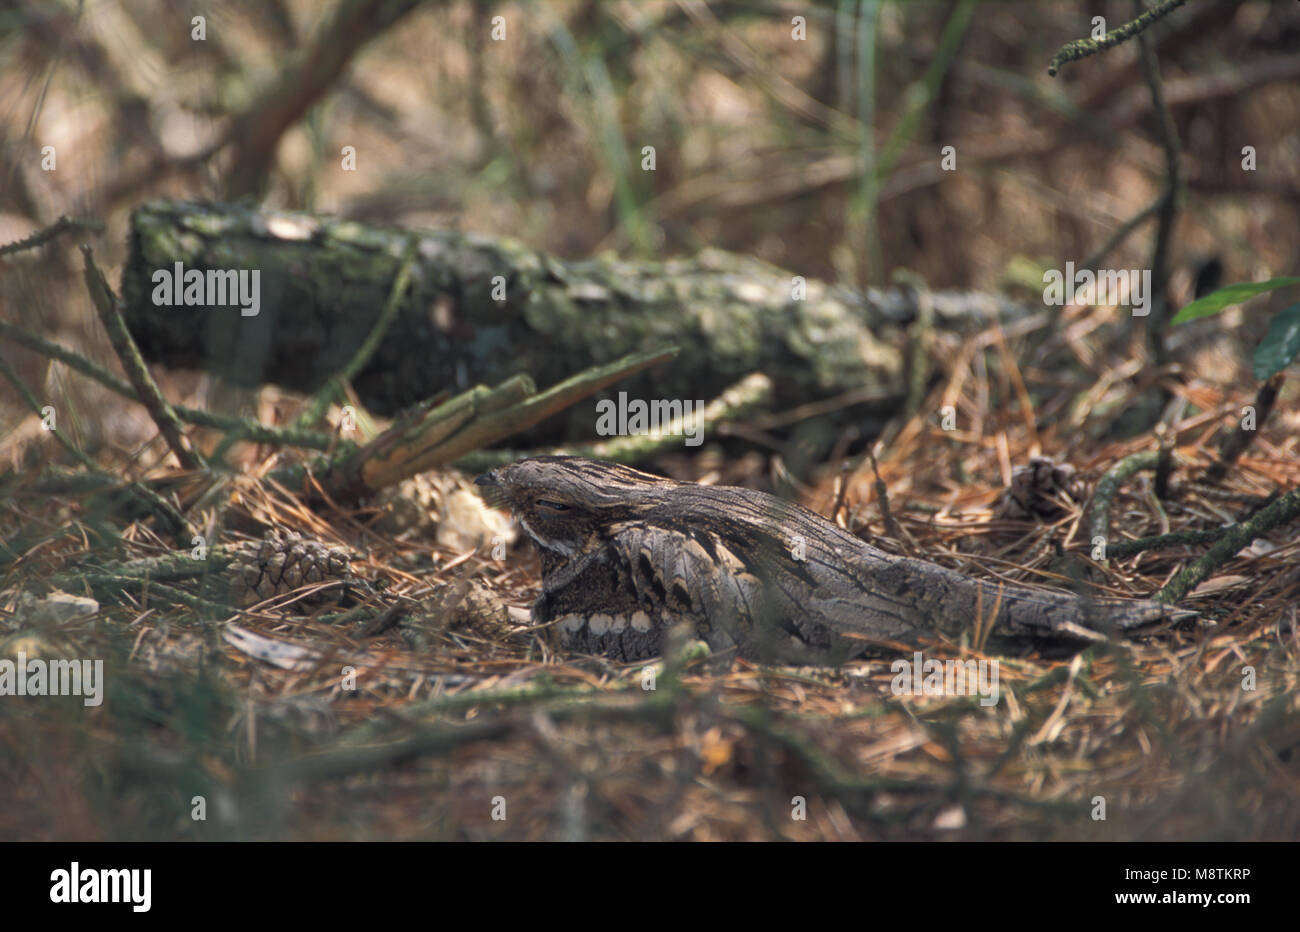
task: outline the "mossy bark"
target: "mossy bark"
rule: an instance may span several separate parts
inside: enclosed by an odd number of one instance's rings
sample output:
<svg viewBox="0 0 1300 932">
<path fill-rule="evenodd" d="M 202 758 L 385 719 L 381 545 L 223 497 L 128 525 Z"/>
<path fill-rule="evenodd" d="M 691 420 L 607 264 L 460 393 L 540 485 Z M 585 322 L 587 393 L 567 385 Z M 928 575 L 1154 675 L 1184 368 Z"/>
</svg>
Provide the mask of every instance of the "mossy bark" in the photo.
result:
<svg viewBox="0 0 1300 932">
<path fill-rule="evenodd" d="M 413 237 L 416 248 L 410 286 L 392 327 L 353 384 L 361 401 L 378 414 L 388 414 L 443 390 L 458 391 L 477 383 L 497 384 L 516 374 L 528 374 L 539 384 L 553 384 L 584 368 L 671 343 L 682 347 L 676 359 L 616 386 L 630 397 L 709 400 L 752 371 L 771 376 L 775 409 L 864 388 L 878 399 L 868 406 L 888 414 L 904 393 L 906 329 L 917 308 L 911 291 L 870 289 L 863 293 L 808 279 L 804 298 L 794 298 L 794 275 L 754 259 L 710 250 L 692 259 L 632 263 L 606 257 L 568 263 L 505 239 L 450 231 L 408 231 L 290 212 L 259 211 L 235 205 L 161 201 L 143 205 L 134 212 L 129 257 L 121 282 L 128 325 L 147 358 L 169 365 L 210 370 L 244 386 L 270 382 L 309 393 L 350 360 L 374 325 Z M 260 270 L 260 314 L 244 318 L 236 306 L 159 306 L 154 303 L 154 273 L 179 263 L 187 270 Z M 939 328 L 1024 313 L 1005 299 L 984 294 L 940 293 L 930 295 Z M 581 405 L 555 435 L 589 440 L 595 415 Z"/>
</svg>

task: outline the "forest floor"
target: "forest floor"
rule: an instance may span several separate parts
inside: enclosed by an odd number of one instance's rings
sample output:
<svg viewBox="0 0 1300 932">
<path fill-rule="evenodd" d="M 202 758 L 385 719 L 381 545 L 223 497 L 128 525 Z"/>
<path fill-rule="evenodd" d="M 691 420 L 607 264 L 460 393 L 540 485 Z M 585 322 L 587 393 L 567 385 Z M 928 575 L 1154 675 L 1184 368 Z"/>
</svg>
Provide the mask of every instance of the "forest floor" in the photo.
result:
<svg viewBox="0 0 1300 932">
<path fill-rule="evenodd" d="M 1293 839 L 1300 837 L 1299 542 L 1292 526 L 1263 533 L 1178 603 L 1200 615 L 1136 641 L 1105 641 L 1088 647 L 934 642 L 923 646 L 925 659 L 991 661 L 997 672 L 996 703 L 971 695 L 900 695 L 893 662 L 913 655 L 887 651 L 835 668 L 771 668 L 737 659 L 723 669 L 689 648 L 650 665 L 557 653 L 525 616 L 539 585 L 538 561 L 525 541 L 494 557 L 489 547 L 436 547 L 429 533 L 383 534 L 374 508 L 313 507 L 267 479 L 268 453 L 225 487 L 220 543 L 228 547 L 273 527 L 352 552 L 352 570 L 372 586 L 348 612 L 295 593 L 239 609 L 223 601 L 228 571 L 127 580 L 127 568 L 174 551 L 144 520 L 125 521 L 33 472 L 11 474 L 0 517 L 10 547 L 0 600 L 0 657 L 103 659 L 103 703 L 89 708 L 79 696 L 0 701 L 0 782 L 12 788 L 0 813 L 0 839 Z M 1106 376 L 1085 392 L 1063 384 L 1059 400 L 1039 394 L 1038 418 L 988 400 L 1015 396 L 1016 364 L 986 367 L 956 352 L 919 412 L 954 408 L 966 430 L 946 431 L 922 414 L 900 423 L 881 450 L 879 468 L 902 541 L 887 535 L 874 474 L 862 463 L 798 490 L 808 504 L 882 546 L 989 578 L 1065 585 L 1082 574 L 1115 595 L 1151 596 L 1210 548 L 1210 542 L 1165 546 L 1095 561 L 1086 494 L 1050 520 L 1007 520 L 994 508 L 1012 469 L 1039 453 L 1074 465 L 1090 493 L 1108 468 L 1157 445 L 1150 431 L 1123 442 L 1093 440 L 1158 381 Z M 1195 482 L 1254 394 L 1250 386 L 1214 385 L 1211 365 L 1182 384 L 1168 383 L 1186 403 L 1165 421 L 1174 474 L 1162 500 L 1148 471 L 1122 482 L 1109 510 L 1113 541 L 1222 527 L 1256 512 L 1271 493 L 1300 485 L 1295 416 L 1280 408 L 1218 482 Z M 755 453 L 728 458 L 719 452 L 658 461 L 680 478 L 761 483 L 768 459 Z M 141 474 L 183 505 L 211 488 L 203 478 L 163 465 L 143 467 L 139 454 L 120 454 L 122 474 Z M 43 595 L 55 586 L 99 602 L 94 614 L 34 613 L 22 594 Z M 401 594 L 433 598 L 431 611 L 394 622 L 379 607 Z"/>
</svg>

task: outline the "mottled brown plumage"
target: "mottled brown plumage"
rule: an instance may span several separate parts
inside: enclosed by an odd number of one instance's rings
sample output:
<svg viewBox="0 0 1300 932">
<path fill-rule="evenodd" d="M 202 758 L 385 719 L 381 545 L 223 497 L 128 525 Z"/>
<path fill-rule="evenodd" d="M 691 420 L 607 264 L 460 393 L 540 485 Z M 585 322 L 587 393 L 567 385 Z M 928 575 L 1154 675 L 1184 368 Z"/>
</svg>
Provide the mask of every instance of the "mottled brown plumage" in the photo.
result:
<svg viewBox="0 0 1300 932">
<path fill-rule="evenodd" d="M 924 561 L 893 556 L 857 538 L 806 508 L 755 490 L 675 482 L 622 466 L 573 457 L 536 457 L 478 477 L 511 510 L 540 550 L 544 587 L 531 612 L 536 623 L 555 623 L 565 647 L 631 661 L 660 654 L 667 629 L 686 619 L 715 652 L 734 651 L 742 656 L 799 663 L 837 662 L 860 652 L 874 641 L 910 642 L 923 635 L 959 635 L 998 607 L 993 633 L 1088 640 L 1137 630 L 1188 614 L 1155 602 L 1081 597 L 1072 593 L 1010 586 L 978 580 Z"/>
</svg>

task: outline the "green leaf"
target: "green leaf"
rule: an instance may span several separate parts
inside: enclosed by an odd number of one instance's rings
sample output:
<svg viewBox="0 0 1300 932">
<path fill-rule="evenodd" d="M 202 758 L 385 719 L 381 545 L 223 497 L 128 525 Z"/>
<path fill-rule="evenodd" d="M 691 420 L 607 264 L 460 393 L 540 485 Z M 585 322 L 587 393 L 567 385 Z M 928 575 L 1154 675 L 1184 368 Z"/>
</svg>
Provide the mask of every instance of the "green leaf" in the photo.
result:
<svg viewBox="0 0 1300 932">
<path fill-rule="evenodd" d="M 1268 330 L 1254 354 L 1253 367 L 1255 377 L 1261 381 L 1267 380 L 1290 364 L 1300 352 L 1300 302 L 1281 311 L 1272 318 Z"/>
<path fill-rule="evenodd" d="M 1280 277 L 1261 282 L 1244 282 L 1230 285 L 1203 296 L 1183 307 L 1171 321 L 1171 326 L 1216 314 L 1230 306 L 1238 304 L 1255 295 L 1300 283 L 1300 278 L 1292 277 Z"/>
</svg>

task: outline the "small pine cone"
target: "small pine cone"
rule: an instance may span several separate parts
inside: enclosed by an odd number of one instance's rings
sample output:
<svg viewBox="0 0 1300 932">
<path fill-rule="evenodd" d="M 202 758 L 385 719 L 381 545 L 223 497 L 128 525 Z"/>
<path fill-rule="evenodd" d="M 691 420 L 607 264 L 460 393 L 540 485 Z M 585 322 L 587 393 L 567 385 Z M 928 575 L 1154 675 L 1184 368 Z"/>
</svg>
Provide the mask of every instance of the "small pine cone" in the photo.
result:
<svg viewBox="0 0 1300 932">
<path fill-rule="evenodd" d="M 241 545 L 230 568 L 231 578 L 230 592 L 232 601 L 241 606 L 248 605 L 307 586 L 334 580 L 355 581 L 349 565 L 350 555 L 342 548 L 329 548 L 317 541 L 305 540 L 296 531 L 268 530 L 261 542 L 247 542 Z M 336 602 L 344 591 L 339 587 L 331 587 L 305 599 L 312 604 Z"/>
<path fill-rule="evenodd" d="M 1063 501 L 1081 502 L 1086 494 L 1086 486 L 1070 463 L 1058 463 L 1047 457 L 1032 456 L 1028 465 L 1013 469 L 1010 485 L 1003 491 L 995 510 L 1000 518 L 1023 519 L 1037 516 L 1048 519 L 1060 517 L 1064 512 Z"/>
<path fill-rule="evenodd" d="M 411 627 L 439 631 L 450 629 L 474 633 L 488 640 L 500 641 L 510 633 L 509 610 L 498 594 L 479 580 L 463 577 L 445 584 L 435 593 L 423 601 L 411 621 Z"/>
<path fill-rule="evenodd" d="M 490 640 L 502 640 L 510 631 L 508 608 L 499 596 L 491 589 L 478 580 L 471 580 L 463 598 L 452 610 L 450 618 L 450 627 L 470 630 Z"/>
<path fill-rule="evenodd" d="M 408 531 L 420 533 L 432 532 L 437 524 L 435 518 L 441 507 L 441 491 L 427 474 L 417 474 L 393 486 L 385 487 L 375 498 L 373 503 L 383 509 L 375 525 L 379 531 L 396 536 Z"/>
</svg>

